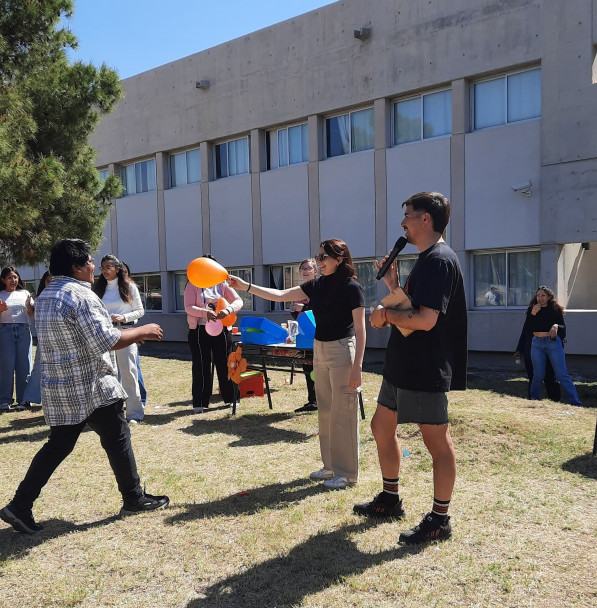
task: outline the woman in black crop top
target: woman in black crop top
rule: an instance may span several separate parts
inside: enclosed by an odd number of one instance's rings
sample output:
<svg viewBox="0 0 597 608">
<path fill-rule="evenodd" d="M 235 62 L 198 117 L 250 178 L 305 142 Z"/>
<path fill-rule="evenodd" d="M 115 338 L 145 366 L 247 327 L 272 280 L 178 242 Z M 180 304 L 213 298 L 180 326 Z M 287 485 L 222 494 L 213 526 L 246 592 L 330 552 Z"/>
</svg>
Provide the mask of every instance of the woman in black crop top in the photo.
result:
<svg viewBox="0 0 597 608">
<path fill-rule="evenodd" d="M 233 276 L 229 276 L 229 283 L 233 288 L 244 290 L 265 299 L 280 302 L 308 299 L 316 322 L 314 345 L 314 372 L 317 395 L 320 448 L 323 468 L 310 474 L 311 479 L 324 482 L 325 487 L 336 489 L 344 489 L 355 484 L 358 478 L 359 444 L 358 409 L 358 390 L 362 379 L 362 364 L 365 346 L 365 305 L 362 287 L 356 282 L 353 261 L 346 242 L 336 239 L 322 241 L 316 258 L 322 275 L 290 289 L 279 290 L 254 285 Z"/>
<path fill-rule="evenodd" d="M 558 333 L 565 329 L 563 314 L 563 307 L 558 304 L 551 289 L 543 285 L 538 288 L 535 296 L 531 302 L 527 315 L 529 328 L 533 335 L 531 350 L 531 355 L 533 367 L 533 377 L 530 389 L 530 397 L 534 400 L 542 400 L 542 386 L 545 375 L 547 359 L 552 364 L 556 379 L 567 396 L 569 403 L 576 406 L 582 406 L 575 387 L 567 371 L 562 341 Z"/>
</svg>

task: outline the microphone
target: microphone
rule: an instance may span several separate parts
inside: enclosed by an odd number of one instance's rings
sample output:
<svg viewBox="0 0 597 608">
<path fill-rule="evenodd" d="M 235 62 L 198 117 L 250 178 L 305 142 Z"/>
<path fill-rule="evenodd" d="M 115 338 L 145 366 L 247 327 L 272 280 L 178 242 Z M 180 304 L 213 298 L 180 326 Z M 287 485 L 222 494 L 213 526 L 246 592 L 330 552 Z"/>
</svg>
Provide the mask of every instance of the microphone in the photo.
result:
<svg viewBox="0 0 597 608">
<path fill-rule="evenodd" d="M 407 239 L 402 235 L 396 242 L 393 248 L 386 261 L 379 270 L 379 271 L 375 279 L 380 280 L 384 276 L 390 266 L 394 261 L 399 253 L 403 250 L 407 243 Z"/>
</svg>

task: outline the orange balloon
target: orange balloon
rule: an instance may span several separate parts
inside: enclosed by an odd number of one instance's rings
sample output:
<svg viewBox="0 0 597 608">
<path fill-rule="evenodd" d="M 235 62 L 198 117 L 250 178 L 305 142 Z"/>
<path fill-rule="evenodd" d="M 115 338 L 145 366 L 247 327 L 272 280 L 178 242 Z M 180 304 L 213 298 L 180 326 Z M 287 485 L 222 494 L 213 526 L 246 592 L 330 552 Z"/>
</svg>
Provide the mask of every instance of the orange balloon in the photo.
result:
<svg viewBox="0 0 597 608">
<path fill-rule="evenodd" d="M 201 257 L 191 261 L 187 269 L 187 276 L 189 280 L 194 286 L 202 288 L 212 287 L 225 281 L 228 277 L 228 273 L 226 269 L 215 261 L 208 258 Z"/>
<path fill-rule="evenodd" d="M 232 312 L 224 317 L 221 321 L 224 326 L 229 327 L 233 325 L 236 321 L 237 317 L 236 313 Z M 229 306 L 228 301 L 223 297 L 218 300 L 216 307 L 216 314 L 217 314 Z"/>
</svg>

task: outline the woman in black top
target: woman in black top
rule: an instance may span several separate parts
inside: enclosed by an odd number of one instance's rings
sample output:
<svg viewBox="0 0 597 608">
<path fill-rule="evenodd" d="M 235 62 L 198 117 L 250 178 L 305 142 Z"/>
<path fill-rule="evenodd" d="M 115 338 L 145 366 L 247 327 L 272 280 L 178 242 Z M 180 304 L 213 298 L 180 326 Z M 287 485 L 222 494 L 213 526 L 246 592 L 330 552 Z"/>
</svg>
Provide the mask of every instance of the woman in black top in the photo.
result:
<svg viewBox="0 0 597 608">
<path fill-rule="evenodd" d="M 558 304 L 551 289 L 542 285 L 538 289 L 529 306 L 528 325 L 530 330 L 533 334 L 531 349 L 531 355 L 534 373 L 530 389 L 531 400 L 540 400 L 542 396 L 542 386 L 545 375 L 546 361 L 549 360 L 554 370 L 556 379 L 567 396 L 570 405 L 582 406 L 575 387 L 567 371 L 562 341 L 558 333 L 565 328 L 563 316 L 563 307 Z"/>
<path fill-rule="evenodd" d="M 345 242 L 337 239 L 332 239 L 321 242 L 317 260 L 322 276 L 308 281 L 297 287 L 281 290 L 257 286 L 246 282 L 237 277 L 229 276 L 229 283 L 233 288 L 244 290 L 260 297 L 277 302 L 294 301 L 308 298 L 316 323 L 314 346 L 314 371 L 317 395 L 320 448 L 323 468 L 310 474 L 311 479 L 324 482 L 325 487 L 336 489 L 344 489 L 355 484 L 358 480 L 359 441 L 357 392 L 362 380 L 362 364 L 365 346 L 365 314 L 363 290 L 356 280 L 351 254 Z"/>
</svg>

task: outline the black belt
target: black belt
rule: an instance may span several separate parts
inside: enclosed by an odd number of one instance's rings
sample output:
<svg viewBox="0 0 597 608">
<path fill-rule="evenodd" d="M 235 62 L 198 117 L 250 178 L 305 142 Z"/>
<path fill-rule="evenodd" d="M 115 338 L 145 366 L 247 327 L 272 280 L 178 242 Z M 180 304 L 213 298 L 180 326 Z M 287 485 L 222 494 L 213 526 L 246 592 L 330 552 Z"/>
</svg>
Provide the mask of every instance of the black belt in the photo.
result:
<svg viewBox="0 0 597 608">
<path fill-rule="evenodd" d="M 133 326 L 134 324 L 134 322 L 113 322 L 113 326 L 117 327 L 120 326 Z"/>
</svg>

